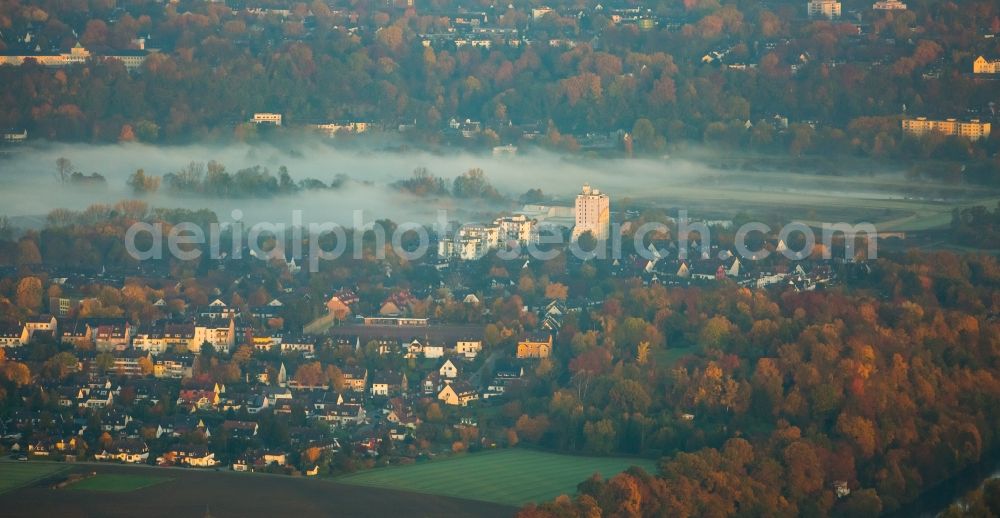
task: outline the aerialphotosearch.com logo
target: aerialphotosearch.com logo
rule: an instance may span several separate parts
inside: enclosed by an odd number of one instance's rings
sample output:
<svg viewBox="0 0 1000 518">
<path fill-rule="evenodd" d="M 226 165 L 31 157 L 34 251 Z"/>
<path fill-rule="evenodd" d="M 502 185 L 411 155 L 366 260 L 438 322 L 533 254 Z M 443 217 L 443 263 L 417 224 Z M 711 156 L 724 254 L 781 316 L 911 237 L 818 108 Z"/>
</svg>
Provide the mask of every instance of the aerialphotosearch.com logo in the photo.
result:
<svg viewBox="0 0 1000 518">
<path fill-rule="evenodd" d="M 163 259 L 167 254 L 179 260 L 192 261 L 201 259 L 206 243 L 210 259 L 242 259 L 245 247 L 251 256 L 265 261 L 275 257 L 275 248 L 264 250 L 260 242 L 274 243 L 283 258 L 300 262 L 307 258 L 309 272 L 318 272 L 320 262 L 340 259 L 347 251 L 347 245 L 351 241 L 352 258 L 363 259 L 366 239 L 374 239 L 373 253 L 376 259 L 385 259 L 387 239 L 395 254 L 409 261 L 422 259 L 430 251 L 432 232 L 428 225 L 415 222 L 397 223 L 390 233 L 382 222 L 364 220 L 363 210 L 354 210 L 350 228 L 331 221 L 317 221 L 303 224 L 303 210 L 291 210 L 291 224 L 259 221 L 244 229 L 243 212 L 237 208 L 231 212 L 232 222 L 209 224 L 208 230 L 192 222 L 182 222 L 165 229 L 163 223 L 136 222 L 125 234 L 125 250 L 136 260 Z M 466 224 L 456 227 L 449 223 L 446 210 L 439 210 L 433 232 L 438 238 L 452 244 L 453 255 L 460 257 L 480 256 L 495 248 L 498 259 L 511 260 L 527 256 L 536 260 L 551 260 L 565 251 L 580 259 L 621 259 L 626 248 L 630 253 L 652 261 L 670 257 L 670 249 L 650 245 L 649 236 L 675 235 L 664 223 L 648 222 L 636 228 L 629 238 L 624 237 L 621 223 L 609 224 L 607 240 L 593 240 L 592 246 L 585 250 L 580 240 L 567 239 L 562 227 L 543 223 L 533 226 L 528 239 L 491 239 L 486 224 Z M 867 244 L 867 258 L 877 259 L 877 230 L 872 223 L 823 223 L 819 241 L 813 228 L 801 222 L 790 222 L 778 230 L 777 239 L 786 245 L 773 250 L 791 260 L 801 260 L 813 255 L 817 242 L 822 244 L 821 259 L 832 259 L 834 236 L 842 236 L 844 258 L 854 258 L 855 241 L 863 234 Z M 687 259 L 692 248 L 699 259 L 709 259 L 712 248 L 712 229 L 705 222 L 689 220 L 687 210 L 680 210 L 676 222 L 676 248 L 679 260 Z M 773 253 L 766 248 L 749 249 L 750 235 L 756 235 L 756 244 L 773 236 L 773 228 L 762 222 L 747 222 L 734 233 L 732 250 L 740 259 L 763 260 Z M 232 247 L 222 251 L 223 235 Z M 730 254 L 725 250 L 719 252 L 719 259 L 727 258 Z M 284 243 L 290 243 L 291 250 L 285 249 Z M 307 243 L 307 254 L 303 249 L 303 243 Z"/>
</svg>

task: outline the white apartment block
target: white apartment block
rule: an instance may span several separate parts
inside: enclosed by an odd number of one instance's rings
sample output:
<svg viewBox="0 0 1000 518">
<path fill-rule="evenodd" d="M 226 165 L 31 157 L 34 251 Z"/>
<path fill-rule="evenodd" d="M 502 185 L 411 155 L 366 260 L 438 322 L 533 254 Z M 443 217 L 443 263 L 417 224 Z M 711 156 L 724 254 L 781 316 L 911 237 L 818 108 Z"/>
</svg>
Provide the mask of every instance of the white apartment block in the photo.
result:
<svg viewBox="0 0 1000 518">
<path fill-rule="evenodd" d="M 584 184 L 581 193 L 577 195 L 575 205 L 575 223 L 572 233 L 572 240 L 576 240 L 586 232 L 590 232 L 596 240 L 607 240 L 610 235 L 610 200 L 608 195 L 590 187 L 589 184 Z"/>
<path fill-rule="evenodd" d="M 260 112 L 254 114 L 251 121 L 256 124 L 272 124 L 276 126 L 282 126 L 282 114 L 278 113 Z"/>
<path fill-rule="evenodd" d="M 207 343 L 211 345 L 217 352 L 230 353 L 235 345 L 236 332 L 235 327 L 235 321 L 232 319 L 227 320 L 220 320 L 197 323 L 194 328 L 194 336 L 195 352 L 199 351 L 202 344 Z"/>
<path fill-rule="evenodd" d="M 809 18 L 823 18 L 831 20 L 840 18 L 841 14 L 841 4 L 839 1 L 829 0 L 814 0 L 807 3 L 807 13 Z"/>
<path fill-rule="evenodd" d="M 477 260 L 491 250 L 516 244 L 522 247 L 537 241 L 538 234 L 536 221 L 523 215 L 499 217 L 490 224 L 467 224 L 460 227 L 452 236 L 442 238 L 438 244 L 438 253 L 440 257 L 456 257 L 462 260 Z"/>
<path fill-rule="evenodd" d="M 932 132 L 940 133 L 945 135 L 962 137 L 974 141 L 984 138 L 988 138 L 991 132 L 991 122 L 982 122 L 978 119 L 972 119 L 968 121 L 959 121 L 953 118 L 942 120 L 934 120 L 923 117 L 918 117 L 914 119 L 905 119 L 901 122 L 904 133 L 919 137 Z"/>
<path fill-rule="evenodd" d="M 873 10 L 905 10 L 908 8 L 906 4 L 897 0 L 881 0 L 873 3 Z"/>
<path fill-rule="evenodd" d="M 370 125 L 366 122 L 360 121 L 342 121 L 340 122 L 334 122 L 314 124 L 311 127 L 325 134 L 329 137 L 334 137 L 339 133 L 362 133 L 368 131 Z"/>
<path fill-rule="evenodd" d="M 52 67 L 63 67 L 83 63 L 92 58 L 104 60 L 111 59 L 121 61 L 128 70 L 135 70 L 142 66 L 149 53 L 144 50 L 120 50 L 105 54 L 93 54 L 78 42 L 69 52 L 45 52 L 41 51 L 27 52 L 7 52 L 0 54 L 0 65 L 7 65 L 18 66 L 22 65 L 28 60 L 32 60 L 43 66 Z"/>
</svg>

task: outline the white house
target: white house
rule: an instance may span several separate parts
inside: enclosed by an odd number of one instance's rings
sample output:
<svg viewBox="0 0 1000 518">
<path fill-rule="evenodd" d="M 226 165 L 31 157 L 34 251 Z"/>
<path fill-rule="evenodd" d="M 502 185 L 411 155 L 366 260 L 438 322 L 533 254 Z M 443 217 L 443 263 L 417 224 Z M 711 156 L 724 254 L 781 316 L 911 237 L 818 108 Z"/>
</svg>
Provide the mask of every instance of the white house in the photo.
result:
<svg viewBox="0 0 1000 518">
<path fill-rule="evenodd" d="M 145 442 L 138 440 L 126 440 L 115 441 L 110 447 L 94 455 L 96 461 L 116 461 L 126 463 L 144 463 L 148 458 L 149 454 L 149 450 Z"/>
<path fill-rule="evenodd" d="M 21 337 L 21 343 L 28 343 L 36 332 L 51 332 L 54 336 L 57 331 L 57 319 L 51 315 L 41 315 L 37 316 L 31 317 L 24 324 Z"/>
<path fill-rule="evenodd" d="M 457 377 L 459 373 L 457 366 L 448 358 L 441 366 L 438 371 L 439 374 L 442 378 L 453 379 Z"/>
<path fill-rule="evenodd" d="M 275 126 L 282 126 L 282 114 L 278 113 L 264 112 L 259 112 L 253 114 L 252 122 L 256 124 L 271 124 Z"/>
<path fill-rule="evenodd" d="M 467 406 L 469 402 L 480 399 L 478 394 L 469 384 L 462 382 L 458 382 L 445 385 L 436 397 L 448 405 L 463 406 Z"/>
<path fill-rule="evenodd" d="M 13 326 L 0 326 L 0 347 L 17 347 L 21 345 L 22 328 Z"/>
<path fill-rule="evenodd" d="M 211 345 L 216 351 L 220 352 L 229 353 L 235 344 L 235 320 L 231 318 L 227 320 L 205 320 L 196 324 L 194 330 L 194 337 L 195 351 L 197 352 L 202 344 L 207 343 Z"/>
<path fill-rule="evenodd" d="M 432 359 L 441 358 L 444 354 L 444 345 L 427 345 L 423 347 L 423 355 L 425 358 Z"/>
<path fill-rule="evenodd" d="M 467 359 L 475 359 L 482 349 L 482 340 L 460 340 L 456 342 L 455 353 L 461 355 Z"/>
</svg>

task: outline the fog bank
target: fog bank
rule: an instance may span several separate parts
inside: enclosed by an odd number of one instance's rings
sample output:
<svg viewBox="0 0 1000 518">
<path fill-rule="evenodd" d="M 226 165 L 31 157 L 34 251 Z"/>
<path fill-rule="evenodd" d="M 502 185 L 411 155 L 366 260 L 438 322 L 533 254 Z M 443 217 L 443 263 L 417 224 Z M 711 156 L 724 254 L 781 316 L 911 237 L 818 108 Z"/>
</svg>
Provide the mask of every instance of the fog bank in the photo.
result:
<svg viewBox="0 0 1000 518">
<path fill-rule="evenodd" d="M 424 167 L 447 182 L 471 168 L 482 168 L 493 185 L 512 200 L 534 187 L 568 205 L 584 181 L 610 194 L 615 201 L 628 197 L 658 197 L 679 205 L 686 201 L 670 194 L 675 187 L 679 192 L 691 192 L 692 188 L 759 192 L 777 190 L 800 195 L 803 190 L 829 194 L 830 186 L 797 183 L 791 187 L 788 180 L 805 175 L 779 172 L 756 173 L 716 169 L 696 159 L 603 159 L 567 158 L 540 150 L 507 157 L 461 153 L 443 155 L 420 151 L 405 152 L 341 149 L 319 140 L 289 144 L 252 144 L 157 146 L 133 143 L 108 145 L 46 144 L 16 149 L 9 158 L 0 160 L 0 214 L 19 219 L 42 217 L 55 207 L 81 210 L 94 203 L 111 203 L 136 197 L 125 182 L 140 167 L 149 175 L 161 176 L 177 171 L 191 162 L 220 161 L 230 173 L 259 164 L 275 175 L 282 164 L 296 181 L 312 177 L 328 184 L 339 173 L 353 179 L 338 189 L 306 191 L 297 194 L 262 198 L 223 199 L 170 193 L 163 187 L 154 194 L 140 197 L 152 207 L 211 209 L 225 222 L 234 208 L 243 211 L 245 221 L 290 222 L 293 209 L 303 210 L 303 221 L 332 221 L 349 226 L 355 210 L 364 210 L 365 221 L 384 218 L 400 221 L 435 222 L 438 209 L 447 209 L 452 219 L 477 220 L 489 213 L 513 209 L 513 204 L 488 205 L 480 200 L 459 200 L 448 197 L 422 198 L 390 187 L 392 182 L 410 177 L 415 168 Z M 84 174 L 99 173 L 108 180 L 105 187 L 86 187 L 59 183 L 55 160 L 66 157 Z M 859 185 L 856 191 L 840 189 L 839 196 L 900 198 L 901 194 L 883 186 Z M 891 173 L 890 178 L 901 179 L 897 173 Z"/>
</svg>

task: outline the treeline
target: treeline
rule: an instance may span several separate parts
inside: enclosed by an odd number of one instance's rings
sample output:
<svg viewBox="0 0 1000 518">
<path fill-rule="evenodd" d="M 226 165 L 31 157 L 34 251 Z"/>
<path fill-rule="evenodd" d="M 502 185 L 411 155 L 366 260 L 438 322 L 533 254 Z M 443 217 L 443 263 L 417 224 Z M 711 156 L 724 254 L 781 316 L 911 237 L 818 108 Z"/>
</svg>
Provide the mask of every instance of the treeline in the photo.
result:
<svg viewBox="0 0 1000 518">
<path fill-rule="evenodd" d="M 184 5 L 184 12 L 149 1 L 132 2 L 113 23 L 88 18 L 56 2 L 29 9 L 17 3 L 0 8 L 0 19 L 8 20 L 13 32 L 46 18 L 39 43 L 67 47 L 75 43 L 74 30 L 88 48 L 124 48 L 136 35 L 148 33 L 165 51 L 151 55 L 138 73 L 130 74 L 121 64 L 92 62 L 55 71 L 38 66 L 0 67 L 0 127 L 26 127 L 33 136 L 59 140 L 175 142 L 234 135 L 251 139 L 257 128 L 245 123 L 256 110 L 279 110 L 289 123 L 349 118 L 380 122 L 395 128 L 400 121 L 416 121 L 412 137 L 439 144 L 448 119 L 482 121 L 481 144 L 517 141 L 530 130 L 537 145 L 578 150 L 577 136 L 593 132 L 631 131 L 635 153 L 660 153 L 673 142 L 696 141 L 762 152 L 826 155 L 847 154 L 908 160 L 914 157 L 984 162 L 1000 148 L 997 136 L 976 143 L 934 136 L 908 143 L 899 126 L 901 116 L 960 117 L 972 111 L 989 119 L 989 103 L 997 101 L 993 82 L 975 79 L 967 73 L 976 54 L 999 55 L 998 39 L 984 40 L 979 32 L 1000 30 L 996 2 L 977 0 L 957 10 L 938 3 L 913 5 L 910 12 L 873 13 L 862 36 L 852 22 L 802 21 L 800 9 L 693 1 L 655 7 L 656 14 L 674 26 L 641 31 L 634 26 L 614 25 L 605 15 L 588 13 L 579 19 L 552 14 L 530 24 L 532 40 L 573 39 L 575 47 L 536 45 L 485 49 L 424 47 L 419 35 L 446 31 L 442 18 L 421 10 L 371 12 L 354 4 L 338 14 L 322 3 L 300 4 L 287 19 L 259 18 L 213 3 Z M 510 9 L 497 22 L 504 27 L 528 31 L 530 13 Z M 348 31 L 348 14 L 360 10 L 362 31 Z M 1000 183 L 993 167 L 978 170 L 989 174 L 977 181 Z M 725 56 L 710 65 L 701 61 L 714 50 Z M 96 4 L 90 17 L 111 14 Z M 788 125 L 773 123 L 775 114 L 787 118 Z M 741 70 L 728 69 L 729 64 L 749 65 Z M 448 11 L 448 1 L 435 6 Z"/>
<path fill-rule="evenodd" d="M 56 160 L 56 169 L 57 179 L 63 183 L 70 184 L 76 187 L 81 187 L 94 186 L 101 187 L 106 186 L 107 182 L 104 176 L 95 172 L 88 175 L 76 170 L 75 166 L 68 158 L 61 157 Z"/>
<path fill-rule="evenodd" d="M 569 317 L 556 338 L 555 359 L 537 367 L 538 381 L 513 394 L 503 413 L 511 419 L 511 438 L 549 448 L 598 454 L 663 455 L 657 474 L 633 472 L 581 484 L 579 496 L 523 509 L 522 516 L 622 515 L 635 516 L 878 516 L 916 498 L 923 491 L 978 462 L 1000 445 L 1000 416 L 991 410 L 1000 400 L 1000 324 L 990 317 L 998 311 L 996 294 L 1000 286 L 1000 264 L 990 255 L 916 254 L 874 262 L 872 273 L 831 291 L 769 293 L 730 286 L 711 290 L 642 286 L 639 281 L 626 281 L 609 294 L 601 310 Z M 680 361 L 671 349 L 688 353 Z M 838 487 L 851 492 L 838 498 Z"/>
<path fill-rule="evenodd" d="M 155 192 L 162 187 L 172 194 L 196 194 L 208 196 L 230 198 L 263 197 L 292 194 L 309 190 L 340 189 L 348 180 L 348 176 L 339 174 L 328 184 L 318 179 L 308 178 L 295 182 L 290 176 L 285 166 L 279 167 L 277 176 L 271 174 L 267 168 L 258 165 L 229 173 L 221 163 L 212 160 L 207 164 L 193 162 L 176 172 L 168 173 L 162 177 L 147 175 L 143 169 L 138 170 L 130 176 L 127 182 L 136 194 L 140 195 Z"/>
<path fill-rule="evenodd" d="M 955 209 L 952 214 L 951 231 L 950 237 L 954 243 L 980 249 L 1000 249 L 1000 202 L 993 211 L 983 206 L 977 206 L 961 209 Z"/>
<path fill-rule="evenodd" d="M 418 196 L 450 196 L 466 200 L 477 200 L 502 201 L 506 199 L 488 180 L 483 170 L 478 168 L 471 169 L 459 176 L 454 178 L 449 189 L 448 183 L 445 179 L 435 176 L 425 168 L 421 167 L 414 170 L 410 178 L 394 182 L 392 186 L 397 189 L 409 192 Z M 525 194 L 525 198 L 534 200 L 543 199 L 541 191 L 535 192 L 530 191 Z"/>
<path fill-rule="evenodd" d="M 968 493 L 958 502 L 952 505 L 941 514 L 941 518 L 987 518 L 1000 517 L 1000 479 L 992 478 L 984 483 L 982 487 Z"/>
</svg>

